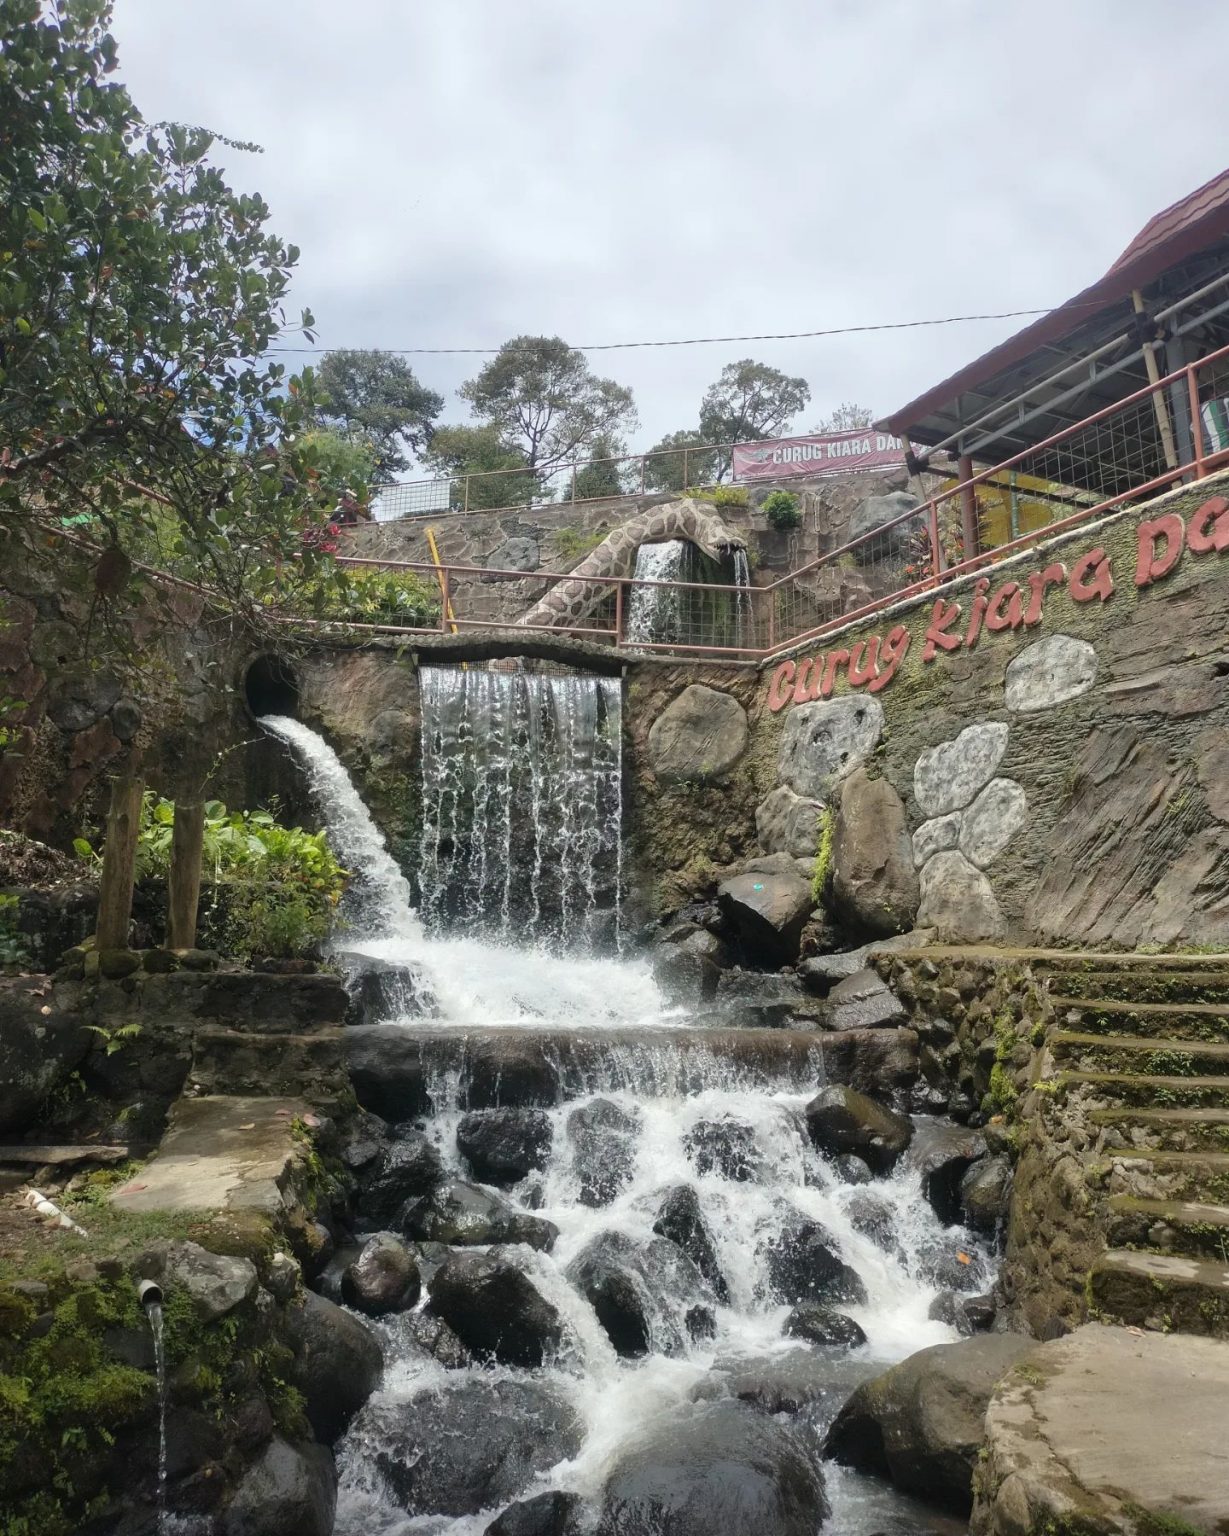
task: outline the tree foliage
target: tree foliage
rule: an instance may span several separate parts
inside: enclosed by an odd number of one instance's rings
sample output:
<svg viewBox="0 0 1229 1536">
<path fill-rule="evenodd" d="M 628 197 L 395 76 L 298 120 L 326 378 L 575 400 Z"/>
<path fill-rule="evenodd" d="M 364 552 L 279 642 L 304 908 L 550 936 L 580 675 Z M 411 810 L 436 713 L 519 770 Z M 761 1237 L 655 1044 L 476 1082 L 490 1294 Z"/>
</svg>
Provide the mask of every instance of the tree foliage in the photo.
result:
<svg viewBox="0 0 1229 1536">
<path fill-rule="evenodd" d="M 613 435 L 600 434 L 589 446 L 590 461 L 577 470 L 567 493 L 578 501 L 620 496 L 625 492 L 624 465 L 621 461 L 626 452 L 626 444 Z"/>
<path fill-rule="evenodd" d="M 829 434 L 850 431 L 871 426 L 873 421 L 873 415 L 870 409 L 853 402 L 843 402 L 828 415 L 815 424 L 809 431 L 818 434 Z"/>
<path fill-rule="evenodd" d="M 249 600 L 254 572 L 296 549 L 311 499 L 286 445 L 309 418 L 312 378 L 287 379 L 282 365 L 264 359 L 288 326 L 284 306 L 298 251 L 267 231 L 268 208 L 260 197 L 233 191 L 209 158 L 214 136 L 201 128 L 145 123 L 124 87 L 112 79 L 117 60 L 108 0 L 0 0 L 0 518 L 6 531 L 26 539 L 66 514 L 91 514 L 91 532 L 114 550 L 110 567 L 123 587 L 127 557 L 154 528 L 177 564 L 239 603 Z M 310 338 L 311 316 L 304 310 L 300 325 Z"/>
<path fill-rule="evenodd" d="M 506 442 L 496 426 L 453 425 L 437 428 L 423 461 L 435 475 L 451 478 L 450 504 L 455 510 L 474 510 L 525 505 L 534 499 L 539 480 L 528 469 L 525 453 L 520 447 Z"/>
<path fill-rule="evenodd" d="M 810 389 L 805 379 L 788 375 L 769 365 L 748 358 L 724 366 L 719 378 L 705 393 L 700 406 L 700 434 L 706 441 L 716 444 L 727 444 L 779 436 L 810 399 Z M 728 471 L 731 455 L 723 451 L 720 455 L 719 476 Z"/>
<path fill-rule="evenodd" d="M 680 493 L 689 486 L 708 484 L 718 476 L 718 456 L 697 429 L 684 429 L 666 435 L 650 449 L 645 461 L 645 485 L 651 489 Z"/>
<path fill-rule="evenodd" d="M 494 428 L 503 443 L 521 449 L 528 468 L 541 473 L 585 454 L 597 440 L 630 431 L 638 424 L 632 392 L 620 384 L 593 374 L 583 354 L 569 347 L 560 337 L 526 336 L 513 337 L 459 392 L 481 423 Z"/>
<path fill-rule="evenodd" d="M 388 480 L 410 468 L 403 444 L 418 456 L 431 441 L 435 421 L 443 407 L 443 396 L 423 386 L 402 357 L 370 350 L 346 349 L 329 351 L 322 357 L 317 372 L 318 414 L 322 423 L 370 445 L 374 452 L 376 479 Z"/>
</svg>

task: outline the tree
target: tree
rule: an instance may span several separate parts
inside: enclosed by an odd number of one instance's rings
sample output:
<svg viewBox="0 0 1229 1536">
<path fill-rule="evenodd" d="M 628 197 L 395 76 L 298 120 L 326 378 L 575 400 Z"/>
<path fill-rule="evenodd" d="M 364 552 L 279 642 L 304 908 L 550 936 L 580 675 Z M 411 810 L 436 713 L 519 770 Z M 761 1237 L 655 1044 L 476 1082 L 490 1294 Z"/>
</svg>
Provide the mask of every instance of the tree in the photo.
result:
<svg viewBox="0 0 1229 1536">
<path fill-rule="evenodd" d="M 402 445 L 417 455 L 430 443 L 434 422 L 443 408 L 443 397 L 422 385 L 403 357 L 369 350 L 349 349 L 326 352 L 317 370 L 318 416 L 322 424 L 370 442 L 375 452 L 376 479 L 386 481 L 410 468 Z"/>
<path fill-rule="evenodd" d="M 843 402 L 826 417 L 817 422 L 809 431 L 816 434 L 831 434 L 849 431 L 871 426 L 874 417 L 870 409 L 852 402 Z"/>
<path fill-rule="evenodd" d="M 110 79 L 117 61 L 109 0 L 0 0 L 0 515 L 4 531 L 31 549 L 66 515 L 92 517 L 91 533 L 109 547 L 98 565 L 99 591 L 127 592 L 131 558 L 156 531 L 178 566 L 254 614 L 261 606 L 250 573 L 297 549 L 310 498 L 281 449 L 308 419 L 312 376 L 287 380 L 282 364 L 262 360 L 287 327 L 283 304 L 298 251 L 265 230 L 268 208 L 259 197 L 234 192 L 208 158 L 214 137 L 203 129 L 144 122 L 125 89 Z M 312 317 L 304 310 L 302 332 L 311 337 Z"/>
<path fill-rule="evenodd" d="M 777 369 L 749 358 L 726 365 L 717 381 L 705 393 L 700 408 L 700 434 L 710 444 L 727 444 L 778 436 L 810 399 L 810 388 L 803 378 L 789 376 Z M 718 479 L 728 471 L 731 456 L 724 450 L 719 456 Z"/>
<path fill-rule="evenodd" d="M 718 474 L 718 456 L 697 429 L 684 429 L 666 435 L 650 449 L 645 461 L 645 485 L 649 488 L 662 491 L 681 492 L 689 486 L 702 486 L 712 482 Z"/>
<path fill-rule="evenodd" d="M 574 481 L 566 492 L 578 501 L 620 496 L 625 492 L 622 460 L 626 452 L 626 443 L 614 436 L 600 433 L 589 446 L 590 462 L 576 470 Z"/>
<path fill-rule="evenodd" d="M 557 337 L 520 336 L 507 341 L 475 377 L 464 384 L 458 393 L 469 403 L 480 422 L 495 429 L 503 442 L 520 446 L 526 463 L 533 471 L 547 471 L 583 455 L 598 439 L 632 430 L 638 423 L 631 391 L 613 381 L 595 376 L 583 355 Z"/>
<path fill-rule="evenodd" d="M 538 484 L 537 477 L 528 471 L 526 456 L 521 448 L 504 440 L 495 426 L 454 425 L 437 427 L 423 458 L 424 463 L 433 473 L 453 480 L 449 503 L 455 508 L 473 510 L 522 505 L 534 500 Z"/>
</svg>

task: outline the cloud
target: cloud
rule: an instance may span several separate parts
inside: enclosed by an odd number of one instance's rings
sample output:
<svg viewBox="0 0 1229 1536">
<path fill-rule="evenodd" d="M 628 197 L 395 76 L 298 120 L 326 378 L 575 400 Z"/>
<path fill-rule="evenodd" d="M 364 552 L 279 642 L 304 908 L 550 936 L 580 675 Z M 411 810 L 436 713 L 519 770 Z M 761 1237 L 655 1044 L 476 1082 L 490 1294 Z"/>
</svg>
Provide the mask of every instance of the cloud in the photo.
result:
<svg viewBox="0 0 1229 1536">
<path fill-rule="evenodd" d="M 232 181 L 265 194 L 278 231 L 303 249 L 293 299 L 314 309 L 324 345 L 491 346 L 518 332 L 558 333 L 577 343 L 814 328 L 1059 303 L 1104 271 L 1149 216 L 1222 168 L 1229 118 L 1221 64 L 1229 51 L 1229 8 L 1198 5 L 1198 46 L 1182 47 L 1181 80 L 1158 69 L 1157 9 L 1146 0 L 1032 0 L 1029 5 L 989 6 L 974 0 L 763 0 L 757 8 L 727 0 L 536 0 L 514 7 L 501 0 L 376 0 L 348 8 L 318 0 L 210 0 L 209 5 L 117 0 L 114 26 L 124 77 L 147 117 L 192 121 L 265 146 L 264 156 L 227 155 Z M 700 394 L 728 360 L 750 354 L 809 378 L 814 400 L 800 426 L 847 398 L 889 411 L 1013 331 L 1011 321 L 858 337 L 597 354 L 595 365 L 636 389 L 643 445 L 696 419 Z M 449 393 L 478 366 L 474 359 L 426 357 L 411 360 L 425 383 Z"/>
</svg>

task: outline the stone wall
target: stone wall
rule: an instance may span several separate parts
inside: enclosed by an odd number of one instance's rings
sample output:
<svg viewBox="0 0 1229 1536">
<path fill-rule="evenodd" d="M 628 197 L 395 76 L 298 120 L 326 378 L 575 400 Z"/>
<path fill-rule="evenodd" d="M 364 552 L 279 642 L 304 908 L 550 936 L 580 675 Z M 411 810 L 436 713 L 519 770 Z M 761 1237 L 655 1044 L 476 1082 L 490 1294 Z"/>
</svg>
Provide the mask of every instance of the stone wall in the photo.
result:
<svg viewBox="0 0 1229 1536">
<path fill-rule="evenodd" d="M 659 911 L 700 890 L 708 868 L 753 853 L 803 855 L 822 851 L 827 906 L 851 936 L 870 937 L 916 923 L 951 939 L 1125 946 L 1229 945 L 1229 801 L 1223 787 L 1229 752 L 1226 554 L 1225 476 L 1067 534 L 961 581 L 795 653 L 757 676 L 738 669 L 633 667 L 629 686 L 634 838 Z M 652 728 L 688 687 L 729 692 L 746 710 L 746 746 L 717 773 L 675 775 L 654 751 Z"/>
</svg>

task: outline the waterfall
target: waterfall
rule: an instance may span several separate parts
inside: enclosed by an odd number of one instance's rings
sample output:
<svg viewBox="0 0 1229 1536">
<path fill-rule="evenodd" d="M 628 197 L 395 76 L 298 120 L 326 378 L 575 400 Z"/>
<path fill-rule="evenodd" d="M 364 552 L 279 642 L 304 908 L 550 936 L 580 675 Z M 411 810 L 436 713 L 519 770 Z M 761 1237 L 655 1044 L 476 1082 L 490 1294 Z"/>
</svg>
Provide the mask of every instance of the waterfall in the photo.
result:
<svg viewBox="0 0 1229 1536">
<path fill-rule="evenodd" d="M 625 628 L 628 643 L 663 642 L 680 639 L 680 593 L 677 589 L 647 586 L 632 586 Z M 690 546 L 686 540 L 677 539 L 658 543 L 642 543 L 637 550 L 634 578 L 637 582 L 644 581 L 676 582 L 683 579 L 683 571 Z"/>
<path fill-rule="evenodd" d="M 629 644 L 689 644 L 712 645 L 736 649 L 754 644 L 750 568 L 746 549 L 738 548 L 731 552 L 732 573 L 722 569 L 686 539 L 639 545 L 634 572 L 634 582 L 701 583 L 688 587 L 632 585 L 625 623 L 625 640 Z M 720 588 L 734 586 L 734 594 Z M 717 590 L 705 591 L 705 584 Z"/>
<path fill-rule="evenodd" d="M 505 938 L 549 939 L 583 947 L 603 938 L 617 938 L 621 893 L 622 754 L 620 681 L 592 676 L 469 668 L 421 668 L 423 820 L 418 874 L 424 916 L 430 928 L 477 929 Z"/>
<path fill-rule="evenodd" d="M 421 925 L 411 907 L 409 887 L 341 760 L 323 738 L 301 723 L 288 717 L 265 715 L 259 722 L 265 729 L 288 744 L 299 759 L 326 820 L 330 843 L 336 857 L 351 874 L 344 902 L 347 925 L 371 939 L 417 943 L 421 938 Z"/>
</svg>

